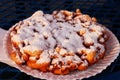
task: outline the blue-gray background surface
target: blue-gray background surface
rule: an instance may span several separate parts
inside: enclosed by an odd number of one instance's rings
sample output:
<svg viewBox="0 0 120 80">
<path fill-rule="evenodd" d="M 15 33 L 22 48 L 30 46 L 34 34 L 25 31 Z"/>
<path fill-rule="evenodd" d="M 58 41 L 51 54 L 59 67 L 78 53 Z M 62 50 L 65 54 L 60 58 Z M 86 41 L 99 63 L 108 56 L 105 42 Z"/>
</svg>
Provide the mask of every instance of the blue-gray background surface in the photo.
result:
<svg viewBox="0 0 120 80">
<path fill-rule="evenodd" d="M 52 11 L 57 10 L 65 9 L 67 10 L 74 11 L 78 8 L 81 9 L 82 13 L 87 14 L 88 14 L 97 18 L 98 22 L 104 25 L 112 31 L 117 37 L 120 42 L 120 0 L 0 0 L 0 27 L 6 30 L 7 30 L 13 25 L 19 21 L 24 19 L 32 15 L 35 11 L 39 10 L 43 10 L 46 13 L 52 13 Z M 21 72 L 17 69 L 11 67 L 3 63 L 0 63 L 0 80 L 40 80 L 38 79 Z M 105 70 L 101 73 L 87 79 L 82 79 L 85 80 L 120 80 L 120 56 L 118 56 L 118 58 Z"/>
</svg>

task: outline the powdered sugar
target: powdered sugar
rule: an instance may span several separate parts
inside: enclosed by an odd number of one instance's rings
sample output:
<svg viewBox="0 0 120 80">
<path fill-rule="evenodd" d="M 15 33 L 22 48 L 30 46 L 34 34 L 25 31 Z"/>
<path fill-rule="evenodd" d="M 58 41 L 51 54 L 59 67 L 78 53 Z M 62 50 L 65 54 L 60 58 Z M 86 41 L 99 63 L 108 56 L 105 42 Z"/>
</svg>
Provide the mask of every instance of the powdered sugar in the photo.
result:
<svg viewBox="0 0 120 80">
<path fill-rule="evenodd" d="M 50 60 L 49 56 L 48 51 L 44 50 L 46 51 L 42 52 L 42 54 L 41 54 L 39 59 L 38 59 L 36 63 L 40 64 L 45 63 L 49 63 L 50 61 Z"/>
<path fill-rule="evenodd" d="M 58 12 L 54 12 L 53 15 L 48 14 L 44 14 L 42 11 L 38 11 L 36 12 L 30 17 L 20 22 L 19 26 L 15 25 L 16 26 L 11 33 L 11 40 L 14 42 L 19 43 L 18 45 L 18 49 L 19 47 L 21 53 L 24 53 L 24 51 L 28 51 L 32 52 L 33 55 L 35 50 L 36 51 L 42 50 L 44 52 L 39 52 L 39 58 L 37 61 L 37 63 L 51 62 L 51 65 L 58 64 L 60 68 L 60 66 L 59 62 L 61 62 L 65 64 L 61 66 L 68 66 L 67 63 L 69 60 L 73 61 L 76 65 L 81 62 L 85 64 L 81 64 L 84 65 L 88 65 L 86 55 L 84 55 L 85 51 L 87 53 L 89 53 L 93 51 L 95 52 L 96 50 L 96 55 L 98 55 L 105 52 L 105 48 L 103 44 L 104 43 L 99 43 L 105 41 L 103 36 L 105 31 L 101 26 L 92 21 L 92 19 L 87 15 L 81 15 L 75 16 L 74 17 L 73 12 L 69 12 L 62 10 L 57 13 Z M 60 51 L 56 52 L 55 49 L 55 48 L 59 46 L 60 47 Z M 30 59 L 35 59 L 35 58 L 30 55 Z M 97 53 L 97 49 L 99 47 L 100 49 Z M 74 53 L 71 55 L 68 53 L 70 52 Z M 54 58 L 50 56 L 52 56 L 57 56 Z M 86 60 L 82 60 L 83 58 L 86 59 Z M 94 58 L 96 59 L 98 56 Z M 100 37 L 100 41 L 99 39 Z"/>
</svg>

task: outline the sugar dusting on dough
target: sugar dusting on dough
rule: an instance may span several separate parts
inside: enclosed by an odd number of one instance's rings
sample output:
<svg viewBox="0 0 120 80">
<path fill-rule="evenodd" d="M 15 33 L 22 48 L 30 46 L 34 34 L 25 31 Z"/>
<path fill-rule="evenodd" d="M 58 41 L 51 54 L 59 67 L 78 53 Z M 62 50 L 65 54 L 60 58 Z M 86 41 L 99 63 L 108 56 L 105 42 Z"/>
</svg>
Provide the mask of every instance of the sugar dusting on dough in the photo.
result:
<svg viewBox="0 0 120 80">
<path fill-rule="evenodd" d="M 18 42 L 22 44 L 18 44 L 19 49 L 20 47 L 20 52 L 23 53 L 24 53 L 24 49 L 25 50 L 33 52 L 39 50 L 43 50 L 43 51 L 39 57 L 39 58 L 36 63 L 40 64 L 46 62 L 51 62 L 51 64 L 50 68 L 54 68 L 53 67 L 54 64 L 58 64 L 60 68 L 61 67 L 59 64 L 61 61 L 64 67 L 70 66 L 67 64 L 69 60 L 76 64 L 85 63 L 81 65 L 87 65 L 89 64 L 87 60 L 82 61 L 84 60 L 82 59 L 87 57 L 83 55 L 81 55 L 85 49 L 88 54 L 90 50 L 91 51 L 96 51 L 96 57 L 94 58 L 97 58 L 100 53 L 104 53 L 105 52 L 105 48 L 103 44 L 99 43 L 105 41 L 103 37 L 100 36 L 104 35 L 103 32 L 105 32 L 103 28 L 99 25 L 89 20 L 91 20 L 90 18 L 86 23 L 86 19 L 81 19 L 81 17 L 89 17 L 85 15 L 81 16 L 81 15 L 77 17 L 72 19 L 73 15 L 73 11 L 69 13 L 70 16 L 66 17 L 68 14 L 63 14 L 64 11 L 61 10 L 60 12 L 54 12 L 53 15 L 48 14 L 44 14 L 42 11 L 38 11 L 36 12 L 30 17 L 22 21 L 20 25 L 16 27 L 16 33 L 12 32 L 11 33 L 11 40 L 14 42 Z M 61 48 L 59 52 L 55 52 L 55 48 L 59 46 Z M 36 60 L 36 58 L 34 57 L 30 57 L 31 60 Z M 67 53 L 71 52 L 74 54 L 69 54 Z M 50 58 L 54 56 L 56 56 L 56 58 Z M 99 37 L 101 39 L 98 41 Z M 98 52 L 97 51 L 97 49 L 99 49 Z M 77 55 L 80 54 L 80 56 Z M 81 30 L 81 35 L 80 33 Z M 66 21 L 65 19 L 66 18 Z"/>
</svg>

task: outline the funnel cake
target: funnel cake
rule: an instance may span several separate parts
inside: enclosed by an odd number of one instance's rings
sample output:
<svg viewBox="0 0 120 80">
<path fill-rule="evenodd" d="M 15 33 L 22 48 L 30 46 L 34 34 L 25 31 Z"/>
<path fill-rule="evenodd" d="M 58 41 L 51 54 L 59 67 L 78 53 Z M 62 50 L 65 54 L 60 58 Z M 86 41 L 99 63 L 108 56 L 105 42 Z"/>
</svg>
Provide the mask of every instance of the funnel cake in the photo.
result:
<svg viewBox="0 0 120 80">
<path fill-rule="evenodd" d="M 66 10 L 55 11 L 51 14 L 45 14 L 41 11 L 39 11 L 35 12 L 32 16 L 17 23 L 13 26 L 11 31 L 10 34 L 11 43 L 13 50 L 10 54 L 11 59 L 17 64 L 20 65 L 26 65 L 33 69 L 36 69 L 43 72 L 51 72 L 55 74 L 67 74 L 75 70 L 85 70 L 91 65 L 92 65 L 104 57 L 106 49 L 105 46 L 105 42 L 106 42 L 108 38 L 106 34 L 106 31 L 102 25 L 98 24 L 96 18 L 90 16 L 85 14 L 82 14 L 78 8 L 75 12 L 71 12 Z"/>
</svg>

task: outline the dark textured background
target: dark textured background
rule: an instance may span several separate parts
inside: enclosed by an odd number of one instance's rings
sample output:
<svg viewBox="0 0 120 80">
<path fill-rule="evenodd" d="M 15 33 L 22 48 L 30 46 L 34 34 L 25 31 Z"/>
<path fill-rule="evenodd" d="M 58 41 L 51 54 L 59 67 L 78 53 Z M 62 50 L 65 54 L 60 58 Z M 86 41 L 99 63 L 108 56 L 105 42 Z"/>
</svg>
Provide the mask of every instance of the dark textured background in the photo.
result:
<svg viewBox="0 0 120 80">
<path fill-rule="evenodd" d="M 39 10 L 43 10 L 46 13 L 52 13 L 52 11 L 57 10 L 66 9 L 71 11 L 75 11 L 75 9 L 80 8 L 83 13 L 88 14 L 97 18 L 98 22 L 104 25 L 112 31 L 117 37 L 120 42 L 120 0 L 0 0 L 0 27 L 6 30 L 7 30 L 13 25 L 17 22 L 26 18 L 32 15 L 35 11 Z M 11 67 L 3 63 L 0 63 L 0 80 L 40 80 L 38 79 L 21 72 L 17 69 Z M 101 73 L 87 79 L 82 79 L 85 80 L 120 80 L 120 56 L 118 56 L 118 58 L 105 70 Z"/>
</svg>

